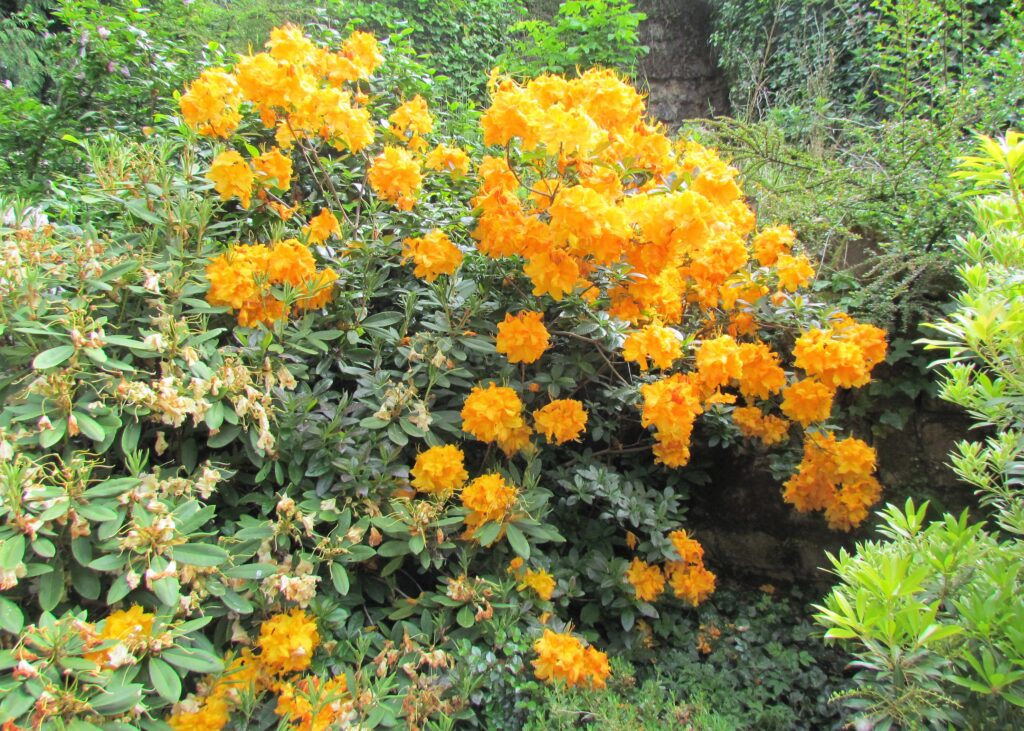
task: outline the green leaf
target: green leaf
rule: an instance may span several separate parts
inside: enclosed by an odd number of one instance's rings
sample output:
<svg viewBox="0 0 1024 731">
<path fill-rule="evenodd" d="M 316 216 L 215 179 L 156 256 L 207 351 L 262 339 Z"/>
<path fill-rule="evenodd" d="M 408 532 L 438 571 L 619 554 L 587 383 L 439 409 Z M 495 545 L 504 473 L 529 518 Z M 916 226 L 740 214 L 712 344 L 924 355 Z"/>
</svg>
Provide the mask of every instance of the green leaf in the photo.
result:
<svg viewBox="0 0 1024 731">
<path fill-rule="evenodd" d="M 76 353 L 73 345 L 62 345 L 43 351 L 36 356 L 33 361 L 33 369 L 42 370 L 55 367 L 63 363 Z"/>
<path fill-rule="evenodd" d="M 178 579 L 175 577 L 165 577 L 153 582 L 153 591 L 162 604 L 166 606 L 174 607 L 178 605 L 180 586 Z"/>
<path fill-rule="evenodd" d="M 17 604 L 5 598 L 0 597 L 0 628 L 12 634 L 16 635 L 20 633 L 24 625 L 24 616 Z"/>
<path fill-rule="evenodd" d="M 142 684 L 132 683 L 110 690 L 105 690 L 91 701 L 92 708 L 95 712 L 105 715 L 117 715 L 132 709 L 141 699 L 143 688 Z"/>
<path fill-rule="evenodd" d="M 515 524 L 508 524 L 506 527 L 506 537 L 510 545 L 515 552 L 524 559 L 529 559 L 530 555 L 530 545 L 526 538 L 520 530 Z"/>
<path fill-rule="evenodd" d="M 347 595 L 350 589 L 350 582 L 348 573 L 340 563 L 331 563 L 330 568 L 330 576 L 334 587 L 338 594 L 342 596 Z"/>
<path fill-rule="evenodd" d="M 106 438 L 106 430 L 97 421 L 90 416 L 80 411 L 73 411 L 72 414 L 75 418 L 82 433 L 94 441 L 101 442 Z"/>
<path fill-rule="evenodd" d="M 469 628 L 475 625 L 475 614 L 471 605 L 464 605 L 459 611 L 456 616 L 456 620 L 459 625 L 464 628 Z"/>
<path fill-rule="evenodd" d="M 474 532 L 473 536 L 482 546 L 489 546 L 496 540 L 501 529 L 501 524 L 493 521 L 485 524 L 480 527 Z"/>
<path fill-rule="evenodd" d="M 103 523 L 117 519 L 118 515 L 115 511 L 108 507 L 96 504 L 87 504 L 83 503 L 76 506 L 75 510 L 80 515 L 88 520 L 99 523 Z"/>
<path fill-rule="evenodd" d="M 137 486 L 140 482 L 139 478 L 131 477 L 121 477 L 107 480 L 86 490 L 83 494 L 86 498 L 91 500 L 99 498 L 114 497 L 119 496 Z"/>
<path fill-rule="evenodd" d="M 189 649 L 178 647 L 174 647 L 163 651 L 160 657 L 175 666 L 189 671 L 201 673 L 217 673 L 223 671 L 223 662 L 215 656 L 207 652 L 194 648 Z"/>
<path fill-rule="evenodd" d="M 23 560 L 26 546 L 25 536 L 19 534 L 4 540 L 0 543 L 0 568 L 9 571 L 13 571 L 17 566 Z"/>
<path fill-rule="evenodd" d="M 250 601 L 231 589 L 226 589 L 220 598 L 227 608 L 240 614 L 249 614 L 254 611 L 254 607 Z"/>
<path fill-rule="evenodd" d="M 157 657 L 151 657 L 148 661 L 148 671 L 153 687 L 160 696 L 171 703 L 176 702 L 180 699 L 182 688 L 181 680 L 177 672 L 165 661 Z"/>
<path fill-rule="evenodd" d="M 0 720 L 17 720 L 25 713 L 32 708 L 36 700 L 34 696 L 26 694 L 19 689 L 9 691 L 0 703 Z"/>
<path fill-rule="evenodd" d="M 397 312 L 392 311 L 377 313 L 368 317 L 358 324 L 364 328 L 383 328 L 395 324 L 404 320 L 404 314 Z"/>
<path fill-rule="evenodd" d="M 65 596 L 64 573 L 63 569 L 59 564 L 54 567 L 54 570 L 40 577 L 39 582 L 39 604 L 42 609 L 47 612 L 52 611 Z"/>
<path fill-rule="evenodd" d="M 176 546 L 171 549 L 171 553 L 174 560 L 191 565 L 205 567 L 213 567 L 225 562 L 229 556 L 228 552 L 221 547 L 210 544 L 202 544 L 196 543 Z"/>
</svg>

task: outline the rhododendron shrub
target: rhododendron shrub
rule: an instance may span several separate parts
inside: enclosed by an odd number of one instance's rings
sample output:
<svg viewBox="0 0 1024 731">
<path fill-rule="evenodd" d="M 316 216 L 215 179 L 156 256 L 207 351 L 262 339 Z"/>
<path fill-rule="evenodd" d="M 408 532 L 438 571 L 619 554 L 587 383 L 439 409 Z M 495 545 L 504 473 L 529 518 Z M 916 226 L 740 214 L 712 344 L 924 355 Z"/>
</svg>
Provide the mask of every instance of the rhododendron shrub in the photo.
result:
<svg viewBox="0 0 1024 731">
<path fill-rule="evenodd" d="M 703 430 L 709 419 L 755 447 L 786 452 L 799 467 L 775 496 L 844 530 L 858 525 L 879 496 L 873 449 L 836 426 L 837 394 L 866 384 L 886 352 L 885 333 L 814 302 L 807 291 L 815 270 L 785 225 L 758 227 L 733 167 L 694 141 L 672 139 L 646 118 L 643 96 L 608 70 L 520 82 L 496 76 L 477 130 L 462 128 L 416 84 L 403 86 L 373 36 L 358 32 L 322 45 L 291 25 L 274 31 L 265 49 L 203 73 L 176 99 L 184 130 L 179 171 L 158 204 L 140 199 L 126 207 L 127 232 L 101 242 L 53 230 L 18 230 L 5 238 L 7 268 L 0 276 L 17 308 L 34 310 L 21 347 L 0 430 L 9 486 L 34 477 L 26 498 L 5 497 L 4 549 L 2 590 L 25 604 L 63 613 L 61 626 L 84 637 L 82 673 L 112 672 L 132 698 L 108 716 L 167 720 L 174 728 L 225 728 L 251 718 L 282 719 L 294 729 L 424 723 L 439 716 L 471 718 L 481 677 L 459 661 L 472 643 L 496 647 L 545 682 L 601 688 L 610 674 L 607 654 L 673 638 L 671 615 L 706 602 L 716 589 L 715 563 L 685 526 L 686 495 L 711 477 Z M 74 717 L 77 690 L 40 712 L 45 718 Z M 38 651 L 16 678 L 27 694 L 37 693 Z M 38 556 L 57 555 L 58 577 L 25 552 L 42 535 Z M 59 294 L 82 287 L 69 315 Z"/>
</svg>

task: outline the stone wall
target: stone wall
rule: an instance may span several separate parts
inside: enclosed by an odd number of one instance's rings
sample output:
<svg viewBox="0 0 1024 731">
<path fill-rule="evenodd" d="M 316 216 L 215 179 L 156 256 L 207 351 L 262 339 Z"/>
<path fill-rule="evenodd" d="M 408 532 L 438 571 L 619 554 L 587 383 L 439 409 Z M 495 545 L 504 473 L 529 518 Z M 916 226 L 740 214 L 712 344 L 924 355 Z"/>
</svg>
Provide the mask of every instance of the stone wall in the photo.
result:
<svg viewBox="0 0 1024 731">
<path fill-rule="evenodd" d="M 711 23 L 711 6 L 702 0 L 637 0 L 635 8 L 648 16 L 640 28 L 641 43 L 651 50 L 641 64 L 640 77 L 649 88 L 649 107 L 651 114 L 672 128 L 687 119 L 726 113 L 728 104 L 728 88 L 710 43 Z"/>
<path fill-rule="evenodd" d="M 710 458 L 711 483 L 693 490 L 687 524 L 706 548 L 709 568 L 724 575 L 748 581 L 819 583 L 824 587 L 832 583 L 826 552 L 836 553 L 842 547 L 852 550 L 856 541 L 877 537 L 874 518 L 849 534 L 830 530 L 821 513 L 801 514 L 781 499 L 782 485 L 769 474 L 766 454 L 753 451 L 742 453 L 735 451 L 701 455 L 701 459 Z M 935 399 L 923 399 L 902 430 L 888 430 L 873 442 L 879 457 L 878 476 L 885 490 L 873 513 L 889 502 L 902 506 L 909 496 L 917 501 L 930 500 L 932 518 L 944 511 L 956 513 L 975 504 L 970 487 L 959 482 L 948 466 L 948 456 L 956 441 L 968 437 L 974 439 L 985 436 L 975 431 L 969 433 L 970 421 L 962 411 Z"/>
</svg>

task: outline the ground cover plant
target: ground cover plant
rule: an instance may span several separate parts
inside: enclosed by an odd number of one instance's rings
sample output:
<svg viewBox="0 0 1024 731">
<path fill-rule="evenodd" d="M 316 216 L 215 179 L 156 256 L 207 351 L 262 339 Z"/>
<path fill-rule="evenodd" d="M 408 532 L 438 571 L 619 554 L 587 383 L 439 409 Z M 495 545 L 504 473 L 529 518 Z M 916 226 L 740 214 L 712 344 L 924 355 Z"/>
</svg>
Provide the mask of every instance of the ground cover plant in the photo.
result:
<svg viewBox="0 0 1024 731">
<path fill-rule="evenodd" d="M 673 617 L 706 603 L 717 583 L 699 540 L 686 531 L 686 495 L 702 487 L 701 448 L 713 433 L 776 449 L 790 469 L 775 496 L 843 531 L 859 526 L 880 496 L 871 446 L 841 431 L 836 395 L 865 385 L 886 353 L 886 333 L 819 302 L 807 291 L 815 270 L 784 223 L 758 224 L 732 168 L 714 151 L 645 120 L 642 95 L 608 69 L 519 80 L 494 75 L 477 132 L 429 98 L 429 87 L 367 33 L 274 28 L 266 47 L 199 72 L 176 93 L 176 108 L 143 145 L 115 136 L 78 141 L 89 173 L 55 187 L 44 212 L 12 200 L 4 223 L 0 313 L 3 405 L 0 415 L 2 719 L 12 727 L 207 728 L 450 727 L 525 723 L 529 699 L 551 688 L 601 691 L 642 643 L 674 636 Z"/>
</svg>

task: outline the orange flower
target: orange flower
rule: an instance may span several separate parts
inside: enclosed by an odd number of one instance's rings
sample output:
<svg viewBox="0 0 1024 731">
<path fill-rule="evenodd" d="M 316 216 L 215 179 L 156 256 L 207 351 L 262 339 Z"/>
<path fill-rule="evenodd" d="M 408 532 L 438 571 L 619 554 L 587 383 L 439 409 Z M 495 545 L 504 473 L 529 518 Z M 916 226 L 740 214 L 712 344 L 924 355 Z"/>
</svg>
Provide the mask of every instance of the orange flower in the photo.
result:
<svg viewBox="0 0 1024 731">
<path fill-rule="evenodd" d="M 560 301 L 566 293 L 572 292 L 579 280 L 580 272 L 577 262 L 569 255 L 559 250 L 554 250 L 539 253 L 531 258 L 523 269 L 533 282 L 533 294 L 538 297 L 548 293 L 555 301 Z"/>
<path fill-rule="evenodd" d="M 482 441 L 502 442 L 517 439 L 517 433 L 525 427 L 522 414 L 523 404 L 513 389 L 490 384 L 485 388 L 474 387 L 465 402 L 461 412 L 463 430 Z"/>
<path fill-rule="evenodd" d="M 496 352 L 506 354 L 510 363 L 532 363 L 539 359 L 549 345 L 549 334 L 543 323 L 543 312 L 524 311 L 514 315 L 506 314 L 504 321 L 498 325 Z"/>
<path fill-rule="evenodd" d="M 822 383 L 812 378 L 808 378 L 797 382 L 786 388 L 783 392 L 783 400 L 781 404 L 781 409 L 786 416 L 806 427 L 811 423 L 827 420 L 831 413 L 835 391 Z"/>
<path fill-rule="evenodd" d="M 764 228 L 753 240 L 754 256 L 762 266 L 770 267 L 777 262 L 781 254 L 788 254 L 795 240 L 795 233 L 787 225 Z"/>
<path fill-rule="evenodd" d="M 566 442 L 578 439 L 584 430 L 587 422 L 588 416 L 580 401 L 572 399 L 553 400 L 544 407 L 533 412 L 537 432 L 543 434 L 549 443 L 562 444 Z"/>
<path fill-rule="evenodd" d="M 500 474 L 494 473 L 481 476 L 471 481 L 463 490 L 461 496 L 463 506 L 472 511 L 465 517 L 465 523 L 471 531 L 488 522 L 503 522 L 510 509 L 514 506 L 518 496 L 518 489 L 513 485 L 508 485 Z"/>
<path fill-rule="evenodd" d="M 462 486 L 469 477 L 464 467 L 464 453 L 452 444 L 432 447 L 418 455 L 414 466 L 411 471 L 413 479 L 411 484 L 421 491 L 432 494 L 441 494 L 453 492 Z"/>
<path fill-rule="evenodd" d="M 310 220 L 305 230 L 310 243 L 320 243 L 327 240 L 331 236 L 341 236 L 341 230 L 340 223 L 331 211 L 326 208 L 322 208 L 318 214 Z"/>
<path fill-rule="evenodd" d="M 456 178 L 467 175 L 470 168 L 470 158 L 462 148 L 439 145 L 426 156 L 425 165 L 428 169 L 452 174 Z"/>
<path fill-rule="evenodd" d="M 290 187 L 293 168 L 291 159 L 280 152 L 279 148 L 274 148 L 253 159 L 253 167 L 261 182 L 273 182 L 274 187 L 287 191 Z"/>
<path fill-rule="evenodd" d="M 603 688 L 610 673 L 607 655 L 591 647 L 584 648 L 580 640 L 569 634 L 561 634 L 545 629 L 542 636 L 534 643 L 533 649 L 539 656 L 532 662 L 536 678 L 545 681 L 562 681 L 571 686 L 581 685 L 586 687 Z"/>
<path fill-rule="evenodd" d="M 397 204 L 401 207 L 408 205 L 411 209 L 411 204 L 422 183 L 422 176 L 419 165 L 411 153 L 401 147 L 385 146 L 384 151 L 374 159 L 368 172 L 368 180 L 375 193 L 383 199 Z"/>
<path fill-rule="evenodd" d="M 662 369 L 670 368 L 673 362 L 682 356 L 682 344 L 677 332 L 656 322 L 646 326 L 641 330 L 632 332 L 625 340 L 623 348 L 623 357 L 625 361 L 638 363 L 642 372 L 648 370 L 648 360 L 652 361 L 655 367 Z"/>
<path fill-rule="evenodd" d="M 244 207 L 249 207 L 255 175 L 248 164 L 237 151 L 229 150 L 220 153 L 214 160 L 206 177 L 211 181 L 222 200 L 228 200 L 232 197 L 238 197 Z"/>
<path fill-rule="evenodd" d="M 434 229 L 422 238 L 408 238 L 403 241 L 403 261 L 411 261 L 415 263 L 414 274 L 432 283 L 440 275 L 451 275 L 458 269 L 463 259 L 462 253 L 440 229 Z"/>
<path fill-rule="evenodd" d="M 792 292 L 807 285 L 815 275 L 814 269 L 807 257 L 802 255 L 794 257 L 787 254 L 780 254 L 777 259 L 776 268 L 781 289 Z"/>
<path fill-rule="evenodd" d="M 663 573 L 658 566 L 648 564 L 638 558 L 634 558 L 631 563 L 626 573 L 626 578 L 633 587 L 638 599 L 645 602 L 654 601 L 663 593 L 665 581 Z"/>
<path fill-rule="evenodd" d="M 727 385 L 731 380 L 741 378 L 743 367 L 740 348 L 732 337 L 727 334 L 713 339 L 705 340 L 698 349 L 696 355 L 696 362 L 699 375 L 707 388 L 712 389 Z"/>
</svg>

